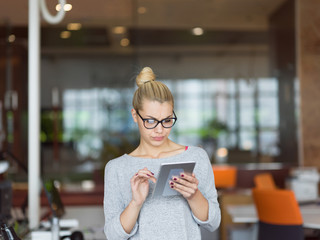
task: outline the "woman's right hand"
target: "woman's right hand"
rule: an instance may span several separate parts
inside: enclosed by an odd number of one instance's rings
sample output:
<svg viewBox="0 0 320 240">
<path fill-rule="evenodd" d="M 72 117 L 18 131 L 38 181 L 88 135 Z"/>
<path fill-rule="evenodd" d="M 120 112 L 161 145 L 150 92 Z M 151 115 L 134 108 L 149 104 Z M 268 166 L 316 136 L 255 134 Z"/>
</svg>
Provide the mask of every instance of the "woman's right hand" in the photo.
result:
<svg viewBox="0 0 320 240">
<path fill-rule="evenodd" d="M 132 204 L 134 204 L 138 207 L 141 207 L 145 200 L 148 194 L 149 190 L 149 180 L 153 181 L 155 184 L 156 180 L 156 177 L 155 179 L 154 174 L 145 167 L 144 169 L 140 169 L 131 179 L 130 184 L 131 182 L 132 198 Z"/>
<path fill-rule="evenodd" d="M 126 208 L 121 214 L 120 217 L 120 221 L 122 226 L 126 233 L 130 233 L 134 227 L 139 215 L 142 206 L 148 194 L 149 190 L 149 180 L 153 181 L 155 184 L 156 180 L 156 179 L 153 175 L 153 173 L 146 168 L 140 170 L 132 177 L 130 181 L 132 193 L 132 199 L 128 206 Z"/>
</svg>

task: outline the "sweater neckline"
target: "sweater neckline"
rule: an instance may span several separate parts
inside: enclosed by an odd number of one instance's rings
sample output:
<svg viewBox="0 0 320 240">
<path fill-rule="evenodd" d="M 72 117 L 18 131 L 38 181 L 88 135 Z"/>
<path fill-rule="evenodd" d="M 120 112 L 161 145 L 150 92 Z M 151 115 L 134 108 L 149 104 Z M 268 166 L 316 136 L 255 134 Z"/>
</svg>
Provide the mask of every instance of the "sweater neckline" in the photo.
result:
<svg viewBox="0 0 320 240">
<path fill-rule="evenodd" d="M 130 158 L 134 159 L 149 160 L 162 160 L 174 158 L 178 156 L 183 155 L 190 150 L 191 147 L 190 146 L 186 146 L 185 150 L 182 152 L 171 156 L 159 158 L 147 158 L 137 157 L 131 156 L 128 154 L 124 154 L 124 156 Z"/>
</svg>

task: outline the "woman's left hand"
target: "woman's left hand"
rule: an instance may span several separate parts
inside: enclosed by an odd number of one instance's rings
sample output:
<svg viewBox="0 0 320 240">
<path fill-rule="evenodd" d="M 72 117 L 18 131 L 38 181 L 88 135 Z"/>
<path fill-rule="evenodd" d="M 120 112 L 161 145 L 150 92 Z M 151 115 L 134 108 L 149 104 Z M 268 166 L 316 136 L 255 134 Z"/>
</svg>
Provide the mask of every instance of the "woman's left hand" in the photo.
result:
<svg viewBox="0 0 320 240">
<path fill-rule="evenodd" d="M 169 183 L 171 187 L 177 191 L 182 194 L 182 195 L 187 201 L 193 214 L 199 219 L 202 221 L 206 221 L 208 220 L 209 212 L 209 204 L 207 200 L 198 189 L 198 186 L 199 182 L 194 173 L 190 175 L 190 174 L 181 173 L 180 176 L 173 176 L 172 180 Z"/>
<path fill-rule="evenodd" d="M 181 173 L 179 177 L 177 176 L 173 176 L 172 180 L 169 183 L 171 188 L 176 190 L 177 191 L 182 194 L 182 196 L 186 198 L 188 200 L 192 199 L 196 194 L 198 190 L 198 186 L 199 182 L 194 173 L 192 173 L 192 175 L 184 173 Z"/>
</svg>

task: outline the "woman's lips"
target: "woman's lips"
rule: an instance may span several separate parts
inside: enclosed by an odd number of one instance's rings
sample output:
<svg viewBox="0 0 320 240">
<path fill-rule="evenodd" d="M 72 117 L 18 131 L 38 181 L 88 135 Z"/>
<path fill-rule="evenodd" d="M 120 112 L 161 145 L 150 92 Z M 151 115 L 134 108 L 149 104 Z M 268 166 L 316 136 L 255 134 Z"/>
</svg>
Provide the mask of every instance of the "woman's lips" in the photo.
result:
<svg viewBox="0 0 320 240">
<path fill-rule="evenodd" d="M 160 137 L 154 137 L 152 138 L 156 141 L 162 141 L 164 137 L 162 136 Z"/>
</svg>

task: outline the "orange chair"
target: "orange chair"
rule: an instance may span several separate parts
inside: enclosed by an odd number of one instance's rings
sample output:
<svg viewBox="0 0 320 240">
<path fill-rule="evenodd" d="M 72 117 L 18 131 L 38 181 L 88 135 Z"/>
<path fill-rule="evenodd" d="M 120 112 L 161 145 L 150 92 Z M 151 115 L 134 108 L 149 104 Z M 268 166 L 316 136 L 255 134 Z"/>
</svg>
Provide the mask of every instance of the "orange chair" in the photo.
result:
<svg viewBox="0 0 320 240">
<path fill-rule="evenodd" d="M 304 240 L 303 221 L 302 216 L 300 211 L 299 206 L 294 194 L 292 190 L 268 189 L 260 189 L 256 188 L 252 190 L 254 202 L 255 204 L 259 220 L 258 240 Z"/>
<path fill-rule="evenodd" d="M 223 165 L 212 165 L 213 172 L 214 174 L 215 184 L 216 188 L 231 188 L 235 187 L 236 183 L 237 168 L 233 166 Z"/>
<path fill-rule="evenodd" d="M 277 188 L 272 175 L 269 173 L 261 173 L 256 175 L 255 174 L 254 179 L 255 187 L 261 189 L 275 189 Z"/>
</svg>

